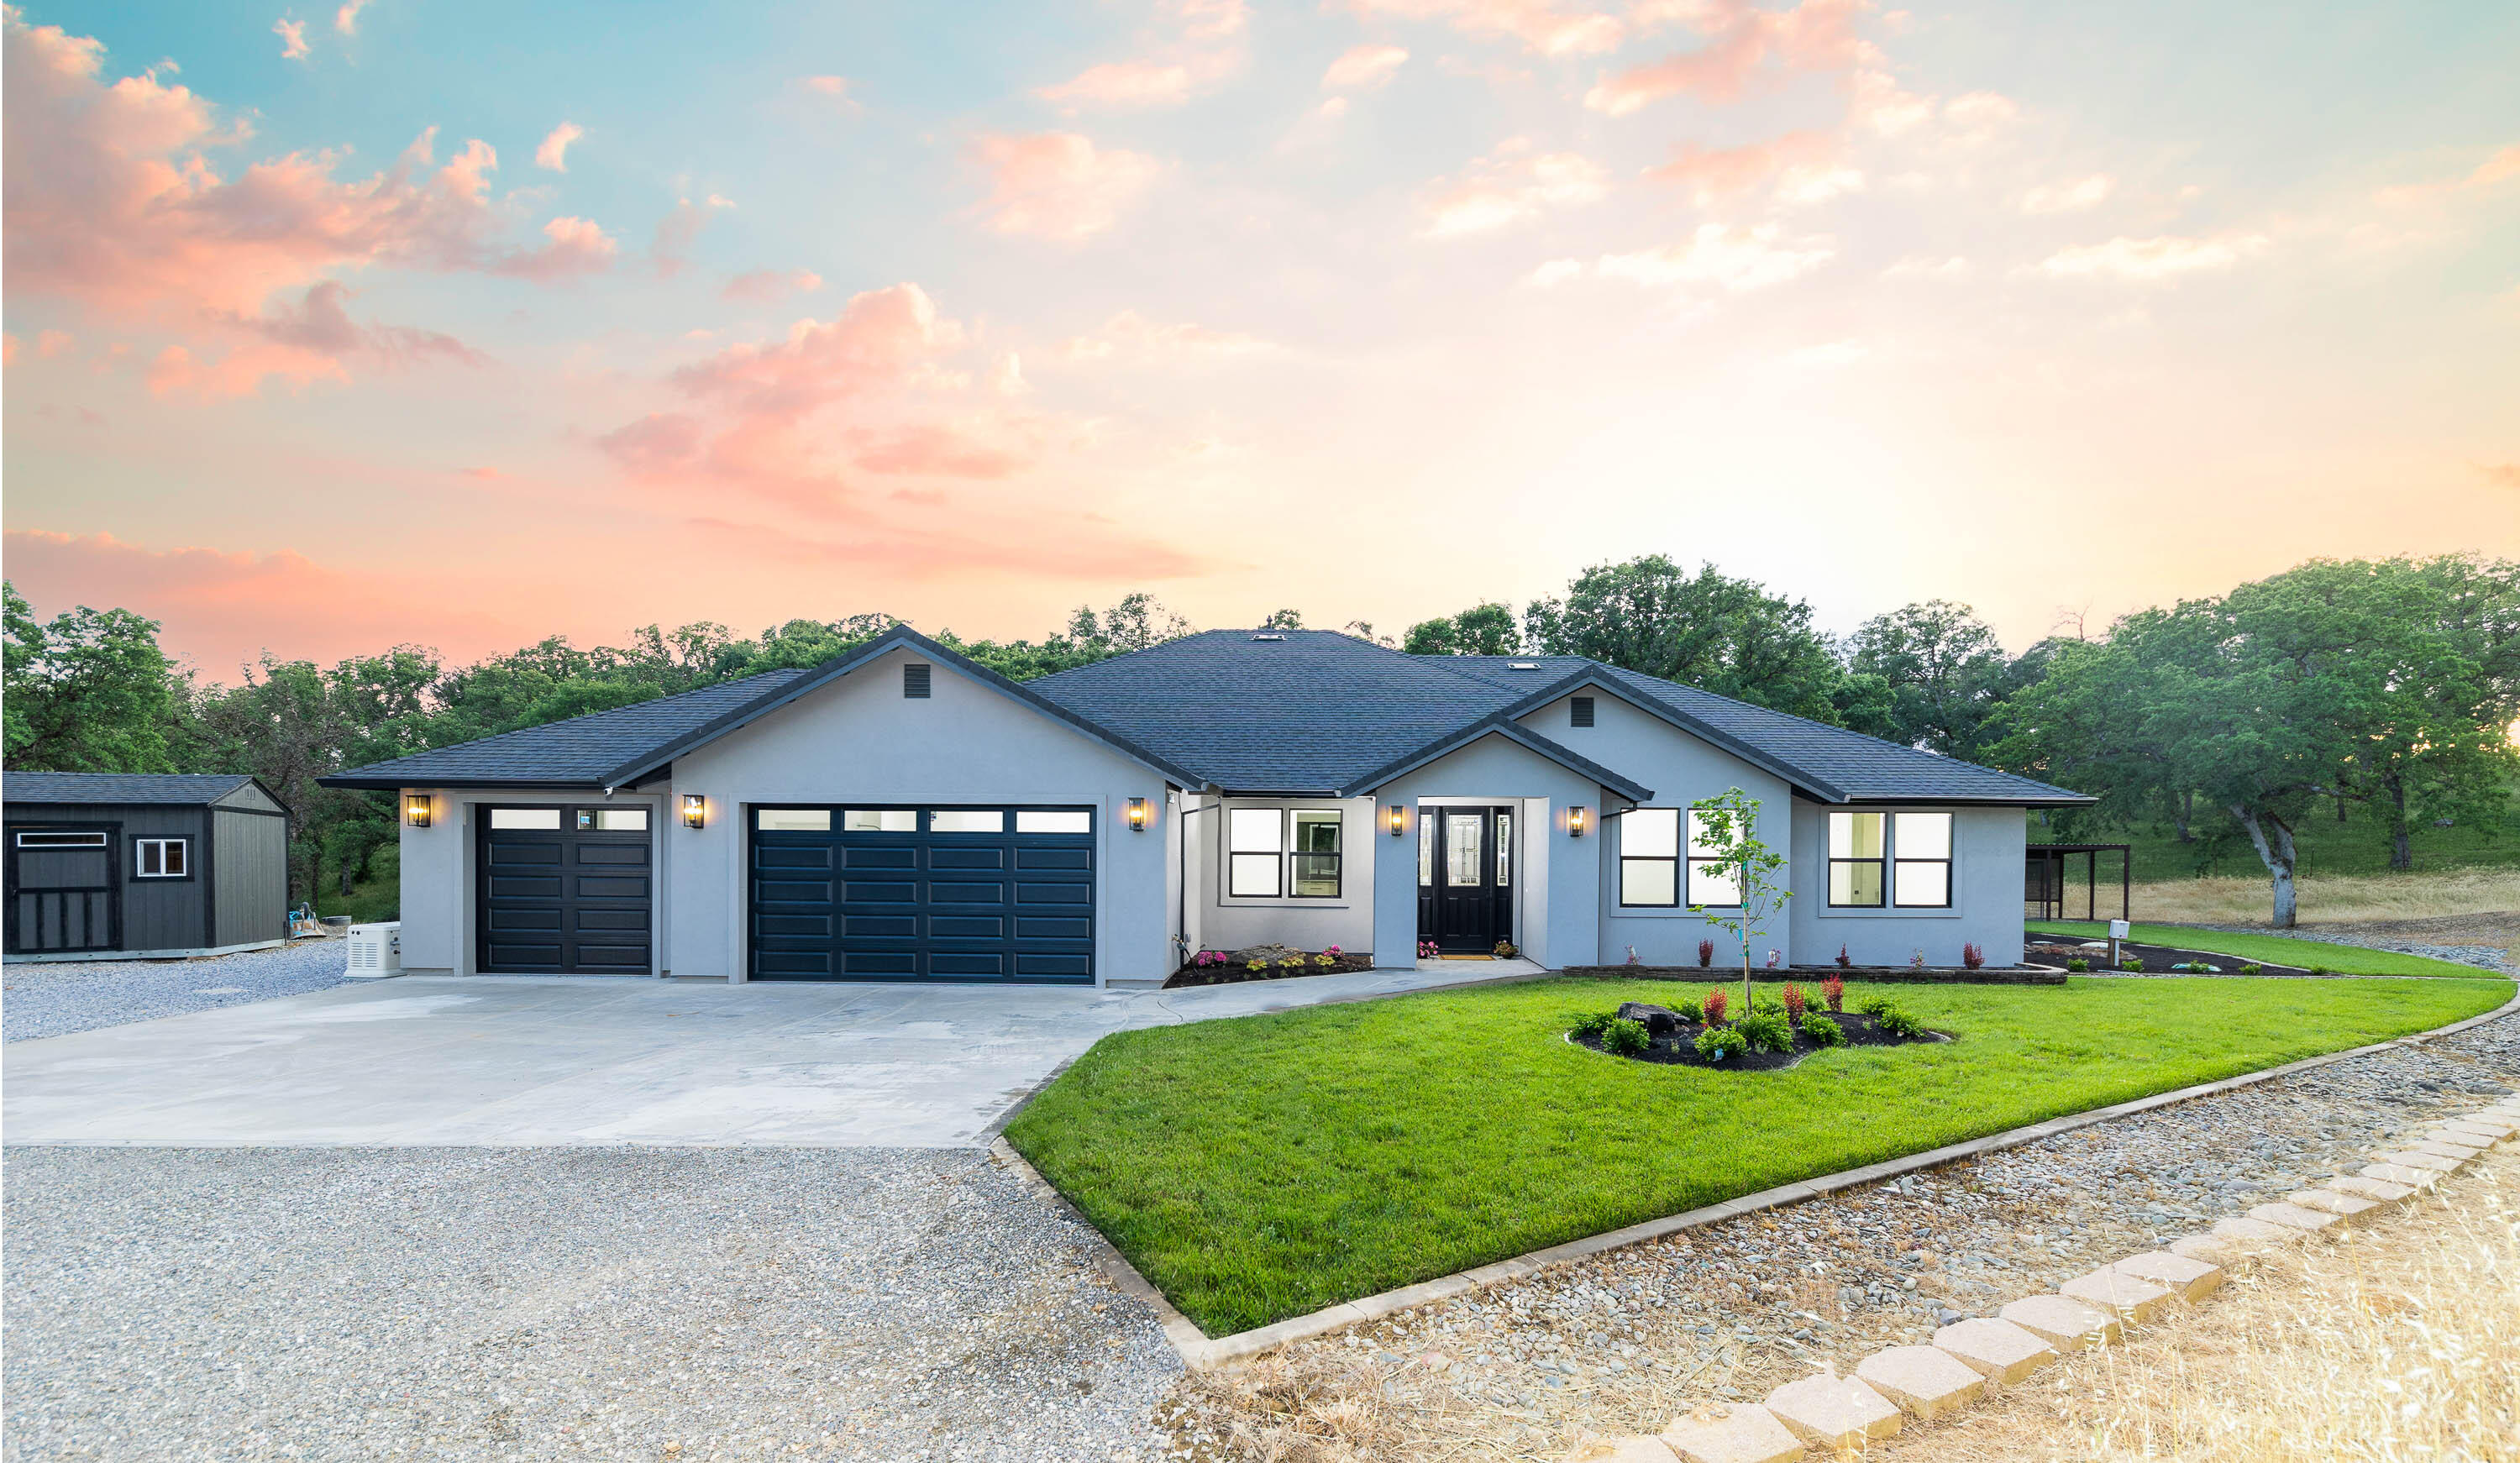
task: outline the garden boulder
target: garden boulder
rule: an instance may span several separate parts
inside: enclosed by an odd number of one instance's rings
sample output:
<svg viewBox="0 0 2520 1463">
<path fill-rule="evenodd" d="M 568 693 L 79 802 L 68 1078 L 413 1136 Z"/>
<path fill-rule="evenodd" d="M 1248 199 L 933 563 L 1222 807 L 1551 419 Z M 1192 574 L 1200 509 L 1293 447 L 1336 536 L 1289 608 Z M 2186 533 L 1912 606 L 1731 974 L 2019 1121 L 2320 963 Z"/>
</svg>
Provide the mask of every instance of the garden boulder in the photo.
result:
<svg viewBox="0 0 2520 1463">
<path fill-rule="evenodd" d="M 1637 1001 L 1626 1001 L 1618 1008 L 1617 1017 L 1624 1020 L 1634 1020 L 1645 1026 L 1649 1034 L 1658 1037 L 1672 1035 L 1681 1024 L 1679 1015 L 1668 1007 Z"/>
</svg>

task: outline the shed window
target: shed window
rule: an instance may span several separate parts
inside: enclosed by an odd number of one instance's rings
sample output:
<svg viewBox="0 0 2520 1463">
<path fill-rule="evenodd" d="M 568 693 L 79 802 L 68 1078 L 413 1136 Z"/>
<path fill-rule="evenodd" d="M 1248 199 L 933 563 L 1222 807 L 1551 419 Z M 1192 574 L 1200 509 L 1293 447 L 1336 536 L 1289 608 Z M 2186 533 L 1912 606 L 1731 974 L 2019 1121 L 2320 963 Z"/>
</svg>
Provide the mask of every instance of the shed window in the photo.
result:
<svg viewBox="0 0 2520 1463">
<path fill-rule="evenodd" d="M 1621 815 L 1618 820 L 1620 850 L 1620 905 L 1632 907 L 1648 906 L 1671 907 L 1679 902 L 1680 810 L 1669 808 L 1638 808 Z"/>
<path fill-rule="evenodd" d="M 135 858 L 134 877 L 145 879 L 168 878 L 177 879 L 189 877 L 189 840 L 184 838 L 140 838 L 134 840 Z"/>
<path fill-rule="evenodd" d="M 1324 810 L 1296 810 L 1293 814 L 1292 894 L 1299 898 L 1335 898 L 1341 893 L 1341 842 L 1342 813 L 1337 809 Z"/>
<path fill-rule="evenodd" d="M 1951 901 L 1952 814 L 1929 812 L 1902 812 L 1894 815 L 1893 859 L 1893 901 L 1897 906 L 1911 908 L 1949 908 Z"/>
<path fill-rule="evenodd" d="M 102 848 L 107 845 L 108 835 L 102 830 L 81 831 L 22 832 L 16 834 L 16 846 L 22 849 Z"/>
<path fill-rule="evenodd" d="M 1236 897 L 1275 898 L 1282 895 L 1283 813 L 1277 809 L 1237 808 L 1229 812 L 1229 892 Z"/>
</svg>

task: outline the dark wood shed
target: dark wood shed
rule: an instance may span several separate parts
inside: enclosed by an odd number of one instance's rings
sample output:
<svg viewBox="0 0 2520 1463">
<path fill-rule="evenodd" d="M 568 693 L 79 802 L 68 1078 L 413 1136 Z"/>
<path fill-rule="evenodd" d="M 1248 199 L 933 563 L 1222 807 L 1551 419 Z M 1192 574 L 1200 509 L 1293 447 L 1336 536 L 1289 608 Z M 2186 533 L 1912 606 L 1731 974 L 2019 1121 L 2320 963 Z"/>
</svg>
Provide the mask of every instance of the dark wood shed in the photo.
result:
<svg viewBox="0 0 2520 1463">
<path fill-rule="evenodd" d="M 0 777 L 0 818 L 5 818 L 5 955 L 10 960 L 201 955 L 277 945 L 286 940 L 288 816 L 280 803 L 256 778 L 242 775 L 135 775 L 22 772 Z"/>
</svg>

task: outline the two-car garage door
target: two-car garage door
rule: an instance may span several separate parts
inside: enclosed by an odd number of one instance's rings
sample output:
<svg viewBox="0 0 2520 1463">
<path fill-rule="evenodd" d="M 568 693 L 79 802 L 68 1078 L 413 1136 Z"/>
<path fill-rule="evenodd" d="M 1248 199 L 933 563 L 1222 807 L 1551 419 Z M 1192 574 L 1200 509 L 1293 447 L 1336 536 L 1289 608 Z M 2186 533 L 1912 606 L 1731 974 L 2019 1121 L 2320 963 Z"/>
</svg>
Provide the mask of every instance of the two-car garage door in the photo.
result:
<svg viewBox="0 0 2520 1463">
<path fill-rule="evenodd" d="M 755 807 L 749 817 L 749 974 L 755 980 L 950 981 L 1091 984 L 1094 958 L 1094 813 L 1081 807 Z"/>
</svg>

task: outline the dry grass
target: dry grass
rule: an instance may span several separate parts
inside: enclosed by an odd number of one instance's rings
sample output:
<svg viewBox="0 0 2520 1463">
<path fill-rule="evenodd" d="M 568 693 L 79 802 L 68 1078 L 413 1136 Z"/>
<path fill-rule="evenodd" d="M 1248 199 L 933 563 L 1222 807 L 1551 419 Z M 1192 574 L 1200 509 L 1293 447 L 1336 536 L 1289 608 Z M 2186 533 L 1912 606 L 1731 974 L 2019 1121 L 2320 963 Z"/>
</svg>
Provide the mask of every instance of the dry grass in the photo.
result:
<svg viewBox="0 0 2520 1463">
<path fill-rule="evenodd" d="M 2303 925 L 2466 916 L 2520 910 L 2520 868 L 2478 868 L 2432 873 L 2304 877 L 2298 885 L 2298 918 Z M 2267 924 L 2271 909 L 2271 887 L 2265 877 L 2219 876 L 2136 885 L 2132 892 L 2134 918 L 2149 922 L 2230 925 Z M 2109 904 L 2116 890 L 2104 887 L 2101 894 Z"/>
<path fill-rule="evenodd" d="M 2398 1215 L 2332 1244 L 2315 1243 L 2266 1261 L 2198 1308 L 2122 1346 L 2078 1354 L 1951 1424 L 1907 1435 L 1884 1451 L 1889 1459 L 1941 1463 L 2028 1463 L 2173 1459 L 2187 1463 L 2272 1463 L 2275 1460 L 2472 1460 L 2477 1463 L 2520 1461 L 2520 1157 L 2505 1149 Z"/>
</svg>

